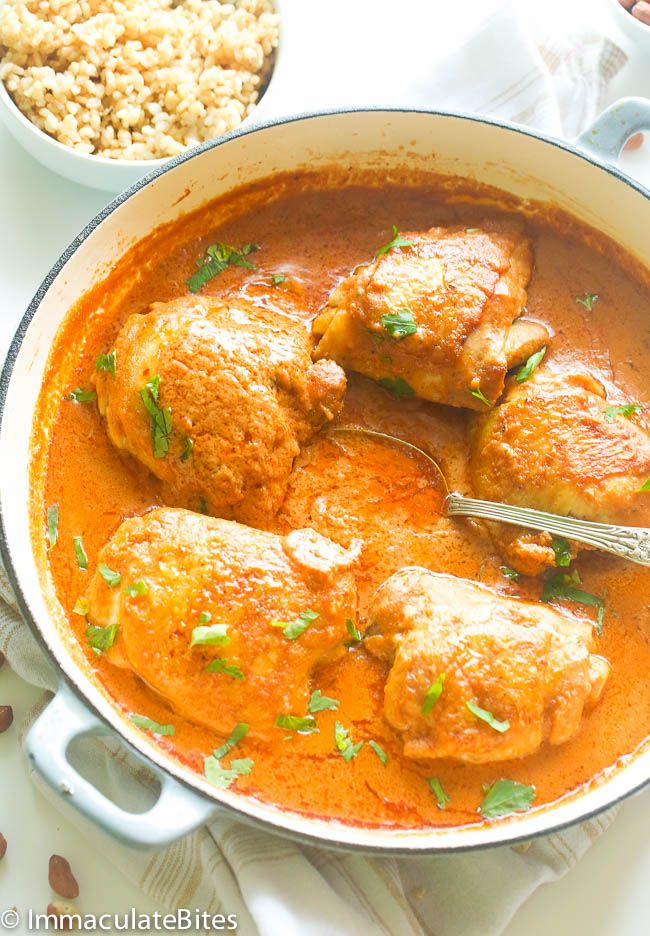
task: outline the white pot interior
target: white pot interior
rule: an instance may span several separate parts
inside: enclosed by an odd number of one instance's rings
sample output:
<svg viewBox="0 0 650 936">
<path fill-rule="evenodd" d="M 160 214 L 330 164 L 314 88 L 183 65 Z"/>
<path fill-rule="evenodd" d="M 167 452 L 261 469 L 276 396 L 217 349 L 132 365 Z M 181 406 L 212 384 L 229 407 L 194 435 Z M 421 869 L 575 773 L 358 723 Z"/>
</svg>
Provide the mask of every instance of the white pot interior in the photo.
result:
<svg viewBox="0 0 650 936">
<path fill-rule="evenodd" d="M 607 777 L 553 805 L 502 822 L 455 829 L 408 831 L 358 828 L 304 817 L 211 787 L 203 778 L 171 761 L 123 721 L 65 641 L 66 624 L 63 613 L 43 587 L 32 551 L 28 508 L 31 423 L 52 342 L 67 311 L 92 284 L 100 280 L 129 247 L 161 223 L 167 222 L 238 186 L 288 170 L 337 164 L 376 169 L 380 182 L 406 163 L 412 168 L 474 178 L 521 198 L 553 204 L 609 235 L 644 264 L 650 267 L 649 196 L 644 191 L 564 148 L 517 130 L 466 117 L 405 112 L 370 111 L 299 118 L 238 135 L 187 157 L 131 194 L 122 197 L 74 244 L 32 307 L 33 317 L 24 330 L 8 384 L 0 437 L 1 490 L 0 497 L 7 551 L 26 607 L 64 672 L 97 711 L 143 753 L 188 784 L 258 820 L 266 821 L 291 833 L 310 835 L 334 844 L 391 850 L 469 848 L 529 837 L 593 814 L 646 783 L 650 777 L 650 749 L 639 752 L 608 772 Z"/>
</svg>

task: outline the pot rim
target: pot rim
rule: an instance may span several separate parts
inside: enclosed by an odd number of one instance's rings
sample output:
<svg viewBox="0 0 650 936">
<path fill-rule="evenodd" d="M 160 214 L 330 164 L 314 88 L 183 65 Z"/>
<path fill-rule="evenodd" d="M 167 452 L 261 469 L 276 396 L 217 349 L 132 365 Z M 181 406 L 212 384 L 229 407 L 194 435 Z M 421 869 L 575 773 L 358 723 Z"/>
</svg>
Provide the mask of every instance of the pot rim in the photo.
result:
<svg viewBox="0 0 650 936">
<path fill-rule="evenodd" d="M 27 330 L 51 286 L 71 258 L 95 230 L 123 204 L 160 176 L 204 153 L 241 137 L 283 125 L 354 114 L 403 114 L 458 119 L 501 129 L 529 137 L 564 151 L 609 174 L 650 201 L 650 190 L 608 161 L 572 143 L 561 140 L 546 133 L 505 120 L 461 111 L 427 108 L 377 105 L 335 108 L 302 112 L 240 127 L 221 137 L 201 144 L 168 160 L 140 179 L 108 203 L 75 237 L 47 273 L 19 322 L 9 347 L 0 375 L 0 430 L 4 419 L 6 399 L 15 364 Z M 346 836 L 336 837 L 336 828 L 373 835 L 374 828 L 329 820 L 320 820 L 321 825 L 332 830 L 332 835 L 291 828 L 291 818 L 309 821 L 314 818 L 242 795 L 228 802 L 215 793 L 211 798 L 215 805 L 238 819 L 300 842 L 327 848 L 386 856 L 407 856 L 463 852 L 532 840 L 588 820 L 638 792 L 650 783 L 650 771 L 645 778 L 602 803 L 574 817 L 558 822 L 551 820 L 547 827 L 518 834 L 515 830 L 519 820 L 530 814 L 515 814 L 484 826 L 486 842 L 444 844 L 438 832 L 462 832 L 463 827 L 480 833 L 476 826 L 423 829 L 422 842 L 399 845 L 399 834 L 406 837 L 420 830 L 377 828 L 377 833 L 396 834 L 395 843 L 350 841 Z M 54 665 L 59 679 L 105 724 L 118 733 L 122 743 L 137 750 L 138 754 L 168 773 L 195 795 L 208 797 L 205 791 L 171 770 L 170 763 L 152 753 L 152 746 L 145 743 L 134 746 L 119 727 L 117 717 L 114 724 L 89 699 L 60 663 L 31 611 L 21 586 L 17 568 L 13 561 L 3 515 L 0 508 L 0 554 L 21 613 L 38 642 Z M 574 793 L 538 808 L 534 813 L 551 815 L 567 799 L 578 802 L 584 794 Z M 254 815 L 244 807 L 249 800 L 265 809 L 267 815 Z"/>
</svg>

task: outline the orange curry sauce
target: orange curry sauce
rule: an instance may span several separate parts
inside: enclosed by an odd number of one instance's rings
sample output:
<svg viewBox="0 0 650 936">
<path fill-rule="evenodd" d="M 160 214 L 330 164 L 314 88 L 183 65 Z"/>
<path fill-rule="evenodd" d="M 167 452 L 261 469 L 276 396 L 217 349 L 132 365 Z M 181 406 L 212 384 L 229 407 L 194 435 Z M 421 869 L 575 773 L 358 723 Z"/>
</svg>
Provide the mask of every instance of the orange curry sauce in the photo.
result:
<svg viewBox="0 0 650 936">
<path fill-rule="evenodd" d="M 44 538 L 47 505 L 59 504 L 59 538 L 48 559 L 58 598 L 94 674 L 125 713 L 136 712 L 176 726 L 176 735 L 157 742 L 197 771 L 222 738 L 179 717 L 130 671 L 113 667 L 86 647 L 84 618 L 71 612 L 77 599 L 85 590 L 99 550 L 124 519 L 161 503 L 157 481 L 130 456 L 118 453 L 109 442 L 94 402 L 79 404 L 64 398 L 75 386 L 90 388 L 96 355 L 109 350 L 120 327 L 130 313 L 145 311 L 151 302 L 187 295 L 186 281 L 209 242 L 259 243 L 255 271 L 230 268 L 204 287 L 207 294 L 240 289 L 258 302 L 279 302 L 283 290 L 298 296 L 307 322 L 316 315 L 333 287 L 359 263 L 368 260 L 389 237 L 393 223 L 406 232 L 449 222 L 475 225 L 496 210 L 429 180 L 426 185 L 376 188 L 306 175 L 289 177 L 228 197 L 159 230 L 131 250 L 114 271 L 70 312 L 53 351 L 35 425 L 33 494 L 34 537 Z M 587 551 L 576 561 L 585 589 L 606 598 L 604 632 L 597 650 L 613 664 L 602 702 L 586 716 L 576 739 L 522 760 L 483 766 L 412 762 L 402 756 L 399 738 L 382 719 L 383 665 L 357 645 L 338 663 L 317 673 L 313 685 L 341 702 L 339 711 L 319 713 L 320 733 L 287 737 L 279 728 L 277 742 L 266 745 L 247 738 L 237 748 L 237 756 L 254 758 L 253 772 L 237 780 L 232 789 L 305 813 L 356 823 L 413 827 L 477 822 L 483 785 L 504 777 L 536 785 L 536 805 L 552 801 L 588 782 L 642 743 L 650 731 L 650 570 Z M 303 450 L 295 465 L 288 494 L 273 529 L 280 532 L 307 525 L 345 545 L 355 536 L 365 542 L 358 574 L 361 625 L 372 592 L 390 573 L 414 563 L 484 583 L 505 594 L 539 597 L 542 585 L 535 579 L 508 580 L 501 572 L 502 561 L 478 521 L 450 521 L 441 516 L 441 494 L 434 474 L 421 457 L 388 443 L 325 431 Z M 613 402 L 650 402 L 648 292 L 609 243 L 567 225 L 564 231 L 541 218 L 527 220 L 535 251 L 535 269 L 528 293 L 528 316 L 547 324 L 553 335 L 545 365 L 556 368 L 581 366 L 603 381 Z M 452 488 L 471 494 L 466 472 L 470 412 L 398 397 L 351 373 L 341 424 L 361 424 L 397 435 L 430 450 L 442 464 Z M 332 730 L 337 717 L 349 728 L 353 741 L 376 739 L 389 755 L 386 767 L 367 744 L 349 764 L 335 750 Z M 426 780 L 435 774 L 452 800 L 440 810 Z M 78 569 L 73 548 L 73 536 L 82 534 L 91 572 Z M 575 300 L 587 291 L 600 297 L 590 312 Z M 566 612 L 593 618 L 594 609 L 564 604 Z M 273 286 L 273 274 L 286 274 L 286 282 Z"/>
</svg>

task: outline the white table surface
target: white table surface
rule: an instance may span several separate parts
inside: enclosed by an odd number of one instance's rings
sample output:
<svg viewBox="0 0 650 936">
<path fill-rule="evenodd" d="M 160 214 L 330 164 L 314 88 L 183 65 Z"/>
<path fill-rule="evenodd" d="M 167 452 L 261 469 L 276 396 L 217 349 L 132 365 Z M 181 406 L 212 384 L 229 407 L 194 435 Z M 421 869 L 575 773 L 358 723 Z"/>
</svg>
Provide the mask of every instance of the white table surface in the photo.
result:
<svg viewBox="0 0 650 936">
<path fill-rule="evenodd" d="M 52 897 L 47 880 L 47 863 L 52 852 L 68 857 L 81 885 L 80 908 L 86 912 L 121 912 L 133 907 L 147 913 L 157 909 L 135 884 L 105 864 L 98 846 L 89 847 L 87 836 L 52 807 L 29 780 L 19 743 L 19 724 L 40 697 L 40 692 L 20 680 L 6 665 L 0 671 L 0 703 L 12 703 L 17 717 L 11 730 L 0 737 L 0 830 L 10 842 L 6 859 L 0 863 L 0 910 L 14 906 L 44 911 Z M 650 931 L 650 789 L 624 804 L 613 827 L 597 842 L 575 870 L 560 881 L 540 889 L 519 912 L 507 930 L 507 936 L 571 936 L 580 931 L 595 936 L 633 936 Z M 105 193 L 87 190 L 58 178 L 26 156 L 0 126 L 0 188 L 2 212 L 0 227 L 0 347 L 7 344 L 36 287 L 61 251 L 90 218 L 110 199 Z M 612 91 L 612 97 L 634 93 L 649 93 L 650 66 L 634 57 Z M 625 168 L 650 186 L 650 142 L 641 151 L 625 156 Z M 14 932 L 28 932 L 22 923 Z"/>
</svg>

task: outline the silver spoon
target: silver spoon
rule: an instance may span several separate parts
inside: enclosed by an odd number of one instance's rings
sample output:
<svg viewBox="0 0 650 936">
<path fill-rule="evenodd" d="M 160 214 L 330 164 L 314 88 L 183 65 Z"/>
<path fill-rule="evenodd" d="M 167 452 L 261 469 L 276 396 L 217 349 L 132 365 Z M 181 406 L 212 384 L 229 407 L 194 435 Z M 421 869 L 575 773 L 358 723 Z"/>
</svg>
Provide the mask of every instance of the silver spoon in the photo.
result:
<svg viewBox="0 0 650 936">
<path fill-rule="evenodd" d="M 353 433 L 373 437 L 409 448 L 426 458 L 437 471 L 445 491 L 444 507 L 447 517 L 462 516 L 503 522 L 557 535 L 567 539 L 582 543 L 645 566 L 650 566 L 650 528 L 619 526 L 577 519 L 529 508 L 519 507 L 502 503 L 471 498 L 449 491 L 446 479 L 439 465 L 431 455 L 414 444 L 388 434 L 360 427 L 340 426 L 328 430 L 334 433 Z"/>
</svg>

